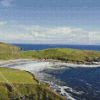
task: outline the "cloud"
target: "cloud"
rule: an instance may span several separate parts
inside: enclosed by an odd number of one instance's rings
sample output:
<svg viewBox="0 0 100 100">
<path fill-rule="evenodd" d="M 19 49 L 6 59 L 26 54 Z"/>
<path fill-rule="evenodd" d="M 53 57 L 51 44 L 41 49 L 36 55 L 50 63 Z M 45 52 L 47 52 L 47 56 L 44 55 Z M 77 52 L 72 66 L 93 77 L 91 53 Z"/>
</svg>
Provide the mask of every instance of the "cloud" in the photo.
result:
<svg viewBox="0 0 100 100">
<path fill-rule="evenodd" d="M 31 26 L 19 25 L 19 27 L 21 27 L 27 30 L 31 30 L 29 31 L 34 30 L 40 30 L 42 28 L 38 25 L 31 25 Z"/>
<path fill-rule="evenodd" d="M 7 22 L 0 22 L 0 25 L 4 25 L 8 23 Z"/>
<path fill-rule="evenodd" d="M 17 25 L 20 27 L 24 29 L 29 31 L 33 31 L 41 33 L 42 32 L 46 32 L 48 28 L 42 27 L 41 27 L 38 25 L 33 25 L 29 26 L 23 25 Z"/>
<path fill-rule="evenodd" d="M 51 28 L 43 27 L 37 25 L 27 26 L 21 25 L 23 26 L 19 26 L 21 27 L 30 32 L 31 32 L 32 36 L 36 38 L 35 39 L 43 38 L 43 39 L 47 41 L 53 41 L 51 42 L 59 41 L 56 43 L 63 43 L 78 44 L 90 44 L 95 43 L 94 40 L 96 40 L 100 41 L 100 32 L 98 31 L 92 31 L 92 32 L 84 30 L 81 28 L 64 27 L 55 27 Z"/>
<path fill-rule="evenodd" d="M 33 38 L 30 34 L 24 33 L 8 33 L 0 32 L 0 40 L 34 40 L 34 36 Z"/>
<path fill-rule="evenodd" d="M 76 33 L 81 32 L 84 31 L 80 28 L 76 28 L 66 27 L 57 27 L 51 28 L 41 27 L 38 25 L 24 26 L 26 25 L 18 25 L 21 27 L 25 29 L 25 30 L 37 32 L 49 34 L 65 34 L 63 35 L 67 34 L 66 35 L 70 33 L 71 33 L 75 32 L 73 33 L 78 32 Z"/>
<path fill-rule="evenodd" d="M 45 37 L 45 34 L 39 34 L 36 32 L 32 31 L 31 34 L 35 37 Z"/>
<path fill-rule="evenodd" d="M 89 36 L 90 40 L 96 41 L 99 40 L 100 42 L 100 31 L 92 31 L 94 32 L 89 32 Z"/>
<path fill-rule="evenodd" d="M 17 22 L 13 20 L 9 21 L 12 23 L 16 23 Z"/>
<path fill-rule="evenodd" d="M 87 31 L 81 28 L 64 27 L 42 27 L 38 25 L 32 25 L 28 26 L 24 25 L 13 25 L 9 28 L 11 28 L 11 30 L 6 32 L 7 31 L 1 31 L 6 33 L 2 33 L 2 35 L 0 35 L 0 40 L 20 40 L 18 39 L 25 41 L 29 41 L 27 42 L 31 41 L 31 44 L 33 40 L 34 42 L 35 43 L 50 43 L 48 44 L 52 43 L 57 44 L 57 43 L 62 44 L 87 44 L 85 45 L 91 44 L 95 44 L 100 43 L 100 31 Z M 10 33 L 7 33 L 8 32 Z"/>
<path fill-rule="evenodd" d="M 68 43 L 72 43 L 70 44 L 76 43 L 80 43 L 81 40 L 83 43 L 86 43 L 86 40 L 88 43 L 89 39 L 89 35 L 87 34 L 90 34 L 86 31 L 80 28 L 65 27 L 55 27 L 51 28 L 41 27 L 37 25 L 27 26 L 21 25 L 20 27 L 28 31 L 29 31 L 29 34 L 30 32 L 32 36 L 36 38 L 34 39 L 41 39 L 42 38 L 46 41 L 52 41 L 53 42 L 58 41 L 59 44 L 59 42 L 62 43 L 62 42 L 65 43 L 63 42 Z"/>
<path fill-rule="evenodd" d="M 1 3 L 2 5 L 7 7 L 11 6 L 11 4 L 13 0 L 2 0 Z"/>
<path fill-rule="evenodd" d="M 47 33 L 52 34 L 68 34 L 72 32 L 72 29 L 69 27 L 55 27 L 53 28 L 49 28 L 47 29 Z"/>
<path fill-rule="evenodd" d="M 100 31 L 92 31 L 94 32 L 89 32 L 89 35 L 100 35 Z"/>
</svg>

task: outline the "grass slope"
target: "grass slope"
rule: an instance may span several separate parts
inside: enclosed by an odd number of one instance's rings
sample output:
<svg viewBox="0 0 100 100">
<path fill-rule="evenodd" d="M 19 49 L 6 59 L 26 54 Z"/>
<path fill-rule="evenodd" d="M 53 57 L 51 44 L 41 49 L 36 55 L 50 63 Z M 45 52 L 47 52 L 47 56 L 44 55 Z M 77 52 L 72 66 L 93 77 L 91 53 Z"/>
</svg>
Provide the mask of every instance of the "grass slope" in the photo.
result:
<svg viewBox="0 0 100 100">
<path fill-rule="evenodd" d="M 16 59 L 23 58 L 27 58 L 31 59 L 35 58 L 44 59 L 55 59 L 65 61 L 69 62 L 67 61 L 76 62 L 83 62 L 81 63 L 87 62 L 96 61 L 100 60 L 100 51 L 96 51 L 82 50 L 73 49 L 63 48 L 62 48 L 46 49 L 38 51 L 17 51 L 21 48 L 19 48 L 15 46 L 13 46 L 8 44 L 0 43 L 0 60 Z M 14 52 L 11 52 L 12 51 Z"/>
<path fill-rule="evenodd" d="M 0 53 L 4 53 L 5 51 L 5 53 L 12 52 L 16 52 L 21 49 L 19 47 L 8 44 L 0 42 Z"/>
<path fill-rule="evenodd" d="M 64 48 L 56 48 L 52 49 L 46 49 L 38 51 L 33 52 L 33 55 L 31 51 L 32 57 L 40 58 L 41 59 L 45 58 L 46 59 L 56 59 L 64 61 L 70 61 L 74 62 L 74 61 L 78 62 L 79 61 L 85 63 L 83 62 L 92 61 L 100 60 L 100 52 L 99 51 L 95 51 L 83 50 L 70 49 Z M 28 55 L 28 52 L 30 51 L 26 51 L 25 50 L 24 55 Z"/>
<path fill-rule="evenodd" d="M 6 82 L 5 78 L 11 83 L 34 83 L 34 84 L 37 84 L 37 81 L 33 79 L 33 75 L 30 74 L 30 73 L 21 70 L 8 69 L 8 68 L 0 68 L 0 82 Z M 4 77 L 5 77 L 5 78 Z"/>
<path fill-rule="evenodd" d="M 24 71 L 11 69 L 5 68 L 0 68 L 0 100 L 23 100 L 25 99 L 20 99 L 23 97 L 27 98 L 25 100 L 67 100 L 55 92 L 45 84 L 41 82 L 40 81 L 40 85 L 38 84 L 36 80 L 34 80 L 32 75 L 29 73 Z M 7 80 L 6 81 L 5 78 L 7 78 Z M 9 81 L 7 84 L 7 81 L 8 80 Z M 10 85 L 9 83 L 10 82 L 11 82 Z"/>
<path fill-rule="evenodd" d="M 15 46 L 4 43 L 0 42 L 0 60 L 14 59 L 19 58 L 17 55 L 19 50 L 20 50 L 20 47 Z"/>
</svg>

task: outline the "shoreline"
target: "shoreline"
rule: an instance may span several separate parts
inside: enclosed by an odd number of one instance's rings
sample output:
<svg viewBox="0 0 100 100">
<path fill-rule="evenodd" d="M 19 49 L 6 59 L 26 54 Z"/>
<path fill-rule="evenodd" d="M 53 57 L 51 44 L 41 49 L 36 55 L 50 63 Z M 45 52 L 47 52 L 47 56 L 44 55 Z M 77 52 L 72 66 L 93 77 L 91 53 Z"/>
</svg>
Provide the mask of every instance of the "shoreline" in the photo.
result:
<svg viewBox="0 0 100 100">
<path fill-rule="evenodd" d="M 56 60 L 46 59 L 48 60 L 42 59 L 43 60 L 39 59 L 15 59 L 13 60 L 8 60 L 0 61 L 0 64 L 7 64 L 19 62 L 24 61 L 35 61 L 39 62 L 37 61 L 43 62 L 41 61 L 48 62 L 54 62 L 56 65 L 57 62 L 67 64 L 71 65 L 69 64 L 73 64 L 73 66 L 82 65 L 84 64 L 74 64 L 72 63 L 68 64 L 70 63 L 66 63 L 63 61 Z M 66 86 L 67 87 L 61 87 L 62 92 L 61 93 L 65 93 L 64 89 L 68 88 L 72 89 L 71 88 Z M 50 84 L 42 81 L 44 84 L 45 84 L 51 88 L 57 93 L 59 92 L 57 92 L 51 87 L 52 85 L 50 87 Z M 36 75 L 28 71 L 25 72 L 28 72 L 34 76 L 38 77 Z M 66 94 L 68 98 L 71 98 L 67 93 Z M 42 80 L 38 79 L 40 81 Z M 81 66 L 84 67 L 85 67 L 85 66 Z M 90 64 L 90 66 L 91 66 L 91 65 Z M 39 67 L 39 66 L 38 65 L 38 67 Z M 86 67 L 87 67 L 88 66 L 86 66 Z M 24 71 L 25 71 L 25 70 L 24 69 Z M 60 94 L 60 95 L 61 95 L 62 94 Z M 64 96 L 63 95 L 63 97 L 64 97 Z M 74 99 L 73 98 L 73 100 L 74 100 Z"/>
<path fill-rule="evenodd" d="M 54 59 L 12 59 L 10 60 L 0 60 L 0 66 L 8 64 L 20 62 L 25 61 L 41 61 L 48 62 L 52 62 L 56 63 L 56 62 L 69 64 L 82 65 L 91 65 L 89 66 L 94 65 L 100 65 L 100 62 L 88 62 L 84 63 L 78 62 L 80 63 L 69 61 L 68 62 Z"/>
</svg>

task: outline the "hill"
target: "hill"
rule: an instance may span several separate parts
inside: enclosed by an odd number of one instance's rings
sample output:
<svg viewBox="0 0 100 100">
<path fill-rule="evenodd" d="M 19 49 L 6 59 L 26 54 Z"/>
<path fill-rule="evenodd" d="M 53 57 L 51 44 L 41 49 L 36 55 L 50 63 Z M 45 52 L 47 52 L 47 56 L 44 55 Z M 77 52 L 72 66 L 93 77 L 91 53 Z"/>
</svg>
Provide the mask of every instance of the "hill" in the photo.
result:
<svg viewBox="0 0 100 100">
<path fill-rule="evenodd" d="M 4 60 L 15 59 L 23 58 L 27 59 L 25 58 L 31 59 L 35 58 L 36 59 L 54 59 L 63 61 L 67 62 L 76 63 L 85 63 L 95 61 L 100 61 L 100 51 L 96 51 L 82 50 L 75 49 L 61 48 L 47 49 L 36 51 L 18 51 L 22 48 L 20 48 L 16 46 L 11 45 L 3 43 L 0 43 L 0 60 Z"/>
<path fill-rule="evenodd" d="M 0 42 L 0 53 L 9 52 L 15 52 L 21 49 L 20 48 L 20 47 L 15 46 L 8 44 Z"/>
<path fill-rule="evenodd" d="M 4 68 L 0 68 L 0 100 L 67 100 L 55 92 L 45 84 L 41 82 L 40 81 L 40 85 L 39 82 L 38 84 L 39 80 L 29 73 L 24 71 L 12 69 Z"/>
<path fill-rule="evenodd" d="M 55 59 L 67 62 L 79 63 L 83 63 L 95 61 L 99 61 L 100 59 L 100 51 L 96 51 L 82 50 L 73 49 L 63 48 L 55 48 L 53 49 L 46 49 L 38 51 L 28 51 L 20 52 L 21 54 L 24 58 L 29 58 L 27 57 L 32 58 L 47 59 Z"/>
<path fill-rule="evenodd" d="M 4 60 L 13 59 L 21 58 L 20 57 L 18 54 L 18 52 L 22 49 L 19 47 L 8 44 L 0 42 L 0 60 Z"/>
</svg>

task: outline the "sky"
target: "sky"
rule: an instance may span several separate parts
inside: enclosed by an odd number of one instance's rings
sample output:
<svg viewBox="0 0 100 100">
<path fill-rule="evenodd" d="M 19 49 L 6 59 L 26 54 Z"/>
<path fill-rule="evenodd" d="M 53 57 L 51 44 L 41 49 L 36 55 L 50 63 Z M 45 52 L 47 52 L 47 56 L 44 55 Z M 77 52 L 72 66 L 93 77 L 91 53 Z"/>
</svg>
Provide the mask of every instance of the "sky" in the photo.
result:
<svg viewBox="0 0 100 100">
<path fill-rule="evenodd" d="M 70 44 L 81 45 L 100 45 L 100 0 L 0 0 L 0 42 L 11 43 L 17 43 L 36 44 Z"/>
</svg>

